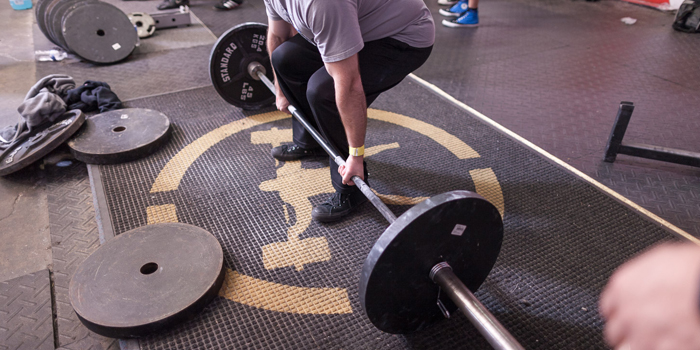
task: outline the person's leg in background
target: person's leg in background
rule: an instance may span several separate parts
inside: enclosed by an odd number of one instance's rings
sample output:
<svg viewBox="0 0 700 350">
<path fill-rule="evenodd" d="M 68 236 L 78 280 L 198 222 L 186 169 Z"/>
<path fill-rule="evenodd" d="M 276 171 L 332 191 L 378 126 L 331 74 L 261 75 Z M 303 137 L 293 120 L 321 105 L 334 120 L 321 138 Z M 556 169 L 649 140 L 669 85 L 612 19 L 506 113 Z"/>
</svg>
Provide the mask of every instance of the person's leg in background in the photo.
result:
<svg viewBox="0 0 700 350">
<path fill-rule="evenodd" d="M 460 0 L 448 9 L 440 9 L 439 11 L 441 15 L 448 17 L 458 17 L 451 20 L 446 19 L 442 21 L 442 25 L 449 27 L 473 27 L 479 25 L 478 10 L 478 6 L 479 0 Z M 446 2 L 450 0 L 439 0 L 440 1 Z"/>
<path fill-rule="evenodd" d="M 162 10 L 175 9 L 179 8 L 181 6 L 189 6 L 189 0 L 163 0 L 157 7 L 158 10 Z"/>
<path fill-rule="evenodd" d="M 240 6 L 243 2 L 243 0 L 223 0 L 218 4 L 214 5 L 214 8 L 218 10 L 225 11 L 231 10 L 236 8 Z"/>
<path fill-rule="evenodd" d="M 157 9 L 160 10 L 177 9 L 181 6 L 189 6 L 189 0 L 163 0 L 162 3 L 157 6 Z M 236 8 L 242 4 L 244 0 L 221 0 L 221 2 L 213 6 L 218 10 L 231 10 Z"/>
<path fill-rule="evenodd" d="M 438 5 L 447 6 L 452 6 L 459 2 L 459 0 L 438 0 Z"/>
</svg>

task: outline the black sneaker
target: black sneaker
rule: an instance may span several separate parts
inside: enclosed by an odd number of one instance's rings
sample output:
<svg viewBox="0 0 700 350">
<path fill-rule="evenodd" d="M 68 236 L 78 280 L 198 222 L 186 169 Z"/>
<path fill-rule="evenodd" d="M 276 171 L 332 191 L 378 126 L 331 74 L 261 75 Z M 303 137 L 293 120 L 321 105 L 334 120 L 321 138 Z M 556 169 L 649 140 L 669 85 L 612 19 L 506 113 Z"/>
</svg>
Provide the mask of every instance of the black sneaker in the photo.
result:
<svg viewBox="0 0 700 350">
<path fill-rule="evenodd" d="M 321 147 L 317 148 L 309 149 L 300 147 L 296 145 L 280 145 L 282 146 L 274 147 L 271 151 L 271 156 L 281 161 L 285 161 L 298 160 L 306 158 L 314 157 L 323 157 L 327 155 Z"/>
<path fill-rule="evenodd" d="M 312 213 L 312 218 L 317 221 L 322 222 L 334 222 L 351 213 L 356 208 L 368 200 L 359 189 L 351 193 L 345 194 L 337 192 L 332 195 L 325 203 L 313 208 Z"/>
<path fill-rule="evenodd" d="M 179 6 L 189 6 L 189 0 L 164 0 L 162 3 L 157 6 L 158 11 L 159 10 L 163 10 L 174 9 L 181 7 Z"/>
<path fill-rule="evenodd" d="M 214 8 L 218 10 L 225 10 L 223 11 L 235 9 L 241 5 L 241 3 L 231 0 L 224 0 L 220 3 L 215 5 Z"/>
</svg>

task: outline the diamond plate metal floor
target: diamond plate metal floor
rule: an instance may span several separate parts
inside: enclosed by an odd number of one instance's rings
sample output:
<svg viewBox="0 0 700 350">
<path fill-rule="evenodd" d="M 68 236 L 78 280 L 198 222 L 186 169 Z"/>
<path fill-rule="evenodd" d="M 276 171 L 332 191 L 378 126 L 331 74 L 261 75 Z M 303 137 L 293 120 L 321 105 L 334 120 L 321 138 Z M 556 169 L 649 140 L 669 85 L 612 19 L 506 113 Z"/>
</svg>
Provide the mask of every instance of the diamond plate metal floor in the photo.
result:
<svg viewBox="0 0 700 350">
<path fill-rule="evenodd" d="M 34 349 L 39 350 L 54 349 L 54 345 L 50 283 L 48 269 L 6 281 L 0 283 L 0 350 L 29 350 Z"/>
<path fill-rule="evenodd" d="M 121 100 L 126 100 L 145 96 L 184 90 L 209 85 L 208 70 L 208 59 L 211 48 L 207 45 L 141 54 L 134 54 L 126 61 L 118 65 L 104 66 L 98 66 L 83 62 L 60 62 L 56 63 L 40 62 L 37 66 L 37 76 L 42 77 L 51 74 L 67 74 L 73 77 L 78 85 L 88 80 L 106 81 Z"/>
<path fill-rule="evenodd" d="M 218 37 L 232 27 L 238 24 L 248 22 L 254 22 L 267 23 L 267 18 L 264 3 L 258 0 L 244 0 L 242 6 L 230 11 L 224 11 L 216 10 L 213 6 L 222 1 L 218 0 L 205 0 L 201 1 L 191 1 L 191 11 Z"/>
<path fill-rule="evenodd" d="M 56 313 L 56 326 L 58 346 L 68 349 L 107 349 L 114 350 L 119 349 L 118 342 L 114 339 L 103 337 L 96 334 L 84 327 L 73 310 L 68 297 L 68 288 L 71 276 L 80 263 L 99 247 L 100 243 L 95 216 L 92 193 L 85 164 L 78 163 L 66 168 L 48 167 L 47 192 L 52 245 L 54 284 L 53 284 Z"/>
<path fill-rule="evenodd" d="M 700 236 L 700 182 L 700 169 L 624 156 L 612 164 L 602 162 L 603 153 L 620 101 L 634 101 L 636 108 L 624 140 L 700 152 L 700 140 L 696 135 L 700 127 L 700 71 L 697 67 L 697 59 L 700 55 L 700 36 L 677 32 L 669 28 L 673 15 L 618 1 L 586 2 L 495 0 L 480 3 L 480 27 L 455 30 L 438 24 L 436 44 L 430 59 L 416 74 L 530 141 L 658 215 L 696 236 Z M 428 1 L 437 24 L 442 20 L 436 2 Z M 619 21 L 623 16 L 639 19 L 635 25 L 627 26 Z"/>
</svg>

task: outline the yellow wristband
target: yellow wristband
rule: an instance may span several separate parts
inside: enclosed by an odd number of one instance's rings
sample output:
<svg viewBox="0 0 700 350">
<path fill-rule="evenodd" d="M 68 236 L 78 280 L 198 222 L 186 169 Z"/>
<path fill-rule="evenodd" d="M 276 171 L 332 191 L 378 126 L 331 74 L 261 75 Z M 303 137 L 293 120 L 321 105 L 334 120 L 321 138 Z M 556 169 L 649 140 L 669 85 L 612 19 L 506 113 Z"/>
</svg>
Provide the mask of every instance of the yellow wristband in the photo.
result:
<svg viewBox="0 0 700 350">
<path fill-rule="evenodd" d="M 353 147 L 349 147 L 349 154 L 352 156 L 363 156 L 364 154 L 364 145 L 358 148 Z"/>
</svg>

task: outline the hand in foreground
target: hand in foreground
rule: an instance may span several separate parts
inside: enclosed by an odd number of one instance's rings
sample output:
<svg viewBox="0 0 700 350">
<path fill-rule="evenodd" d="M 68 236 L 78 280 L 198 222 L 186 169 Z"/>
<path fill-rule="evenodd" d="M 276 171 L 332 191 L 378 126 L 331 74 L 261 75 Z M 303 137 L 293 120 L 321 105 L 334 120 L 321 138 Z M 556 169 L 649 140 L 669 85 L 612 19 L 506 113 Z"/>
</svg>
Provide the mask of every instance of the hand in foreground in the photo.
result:
<svg viewBox="0 0 700 350">
<path fill-rule="evenodd" d="M 276 95 L 276 105 L 277 109 L 287 114 L 291 114 L 288 109 L 288 108 L 290 104 L 287 99 L 281 91 L 278 91 Z"/>
<path fill-rule="evenodd" d="M 364 180 L 364 171 L 363 156 L 349 156 L 346 161 L 346 164 L 343 166 L 339 166 L 338 171 L 342 176 L 342 183 L 348 185 L 355 185 L 351 178 L 354 176 L 358 176 Z"/>
<path fill-rule="evenodd" d="M 687 349 L 700 349 L 700 248 L 694 244 L 662 244 L 627 262 L 616 270 L 601 294 L 600 303 L 600 313 L 606 321 L 604 332 L 607 342 L 616 349 L 633 350 L 658 349 L 678 350 Z"/>
</svg>

